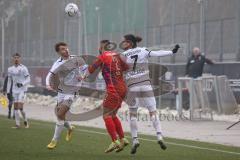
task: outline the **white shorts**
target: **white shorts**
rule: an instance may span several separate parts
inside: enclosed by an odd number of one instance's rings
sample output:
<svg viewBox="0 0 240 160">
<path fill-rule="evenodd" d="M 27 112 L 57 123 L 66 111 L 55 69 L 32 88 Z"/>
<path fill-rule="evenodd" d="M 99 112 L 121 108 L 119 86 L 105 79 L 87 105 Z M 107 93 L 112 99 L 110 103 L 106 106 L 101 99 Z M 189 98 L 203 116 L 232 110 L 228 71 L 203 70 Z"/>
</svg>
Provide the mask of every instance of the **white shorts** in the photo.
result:
<svg viewBox="0 0 240 160">
<path fill-rule="evenodd" d="M 13 93 L 13 102 L 16 103 L 24 103 L 25 96 L 25 92 L 20 92 L 18 93 Z"/>
<path fill-rule="evenodd" d="M 128 88 L 127 101 L 126 101 L 129 106 L 130 109 L 134 109 L 139 107 L 144 107 L 148 109 L 150 113 L 151 112 L 156 111 L 156 101 L 154 96 L 153 89 L 151 85 L 137 85 Z"/>
<path fill-rule="evenodd" d="M 58 93 L 57 98 L 57 103 L 59 104 L 63 104 L 70 108 L 70 107 L 72 104 L 75 98 L 75 95 L 72 94 Z"/>
</svg>

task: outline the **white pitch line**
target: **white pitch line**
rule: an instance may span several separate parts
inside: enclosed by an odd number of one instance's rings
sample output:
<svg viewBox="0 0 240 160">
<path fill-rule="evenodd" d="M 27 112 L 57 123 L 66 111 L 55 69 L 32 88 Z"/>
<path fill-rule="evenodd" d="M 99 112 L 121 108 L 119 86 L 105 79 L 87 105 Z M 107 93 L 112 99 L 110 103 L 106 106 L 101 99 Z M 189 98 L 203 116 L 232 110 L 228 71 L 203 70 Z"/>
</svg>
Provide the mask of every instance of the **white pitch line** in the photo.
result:
<svg viewBox="0 0 240 160">
<path fill-rule="evenodd" d="M 189 148 L 198 149 L 211 151 L 225 153 L 229 154 L 240 155 L 240 152 L 234 152 L 223 150 L 209 148 L 196 146 L 192 145 L 188 145 L 179 143 L 169 142 L 164 142 L 167 144 L 178 146 Z M 83 129 L 75 129 L 82 132 L 91 133 L 95 134 L 108 135 L 107 133 L 99 132 L 95 131 L 91 131 Z M 156 142 L 156 140 L 147 139 L 143 138 L 138 138 L 145 141 L 154 142 Z M 126 136 L 127 138 L 131 138 L 132 137 Z"/>
<path fill-rule="evenodd" d="M 171 142 L 164 142 L 167 144 L 178 146 L 194 149 L 197 149 L 210 151 L 223 153 L 235 155 L 240 155 L 240 152 L 234 152 L 225 150 L 215 149 L 205 147 L 201 147 L 197 146 L 184 144 Z M 81 132 L 91 133 L 96 134 L 103 135 L 107 136 L 109 134 L 105 133 L 96 131 L 92 131 L 83 129 L 74 129 Z M 139 138 L 139 139 L 150 142 L 156 142 L 155 140 L 147 139 L 143 138 Z M 34 124 L 43 125 L 43 123 L 35 122 L 31 122 L 31 124 Z M 126 136 L 127 138 L 131 138 L 132 137 Z M 50 125 L 51 124 L 47 125 L 50 126 Z M 80 125 L 79 127 L 81 127 Z M 46 126 L 46 123 L 45 124 Z"/>
</svg>

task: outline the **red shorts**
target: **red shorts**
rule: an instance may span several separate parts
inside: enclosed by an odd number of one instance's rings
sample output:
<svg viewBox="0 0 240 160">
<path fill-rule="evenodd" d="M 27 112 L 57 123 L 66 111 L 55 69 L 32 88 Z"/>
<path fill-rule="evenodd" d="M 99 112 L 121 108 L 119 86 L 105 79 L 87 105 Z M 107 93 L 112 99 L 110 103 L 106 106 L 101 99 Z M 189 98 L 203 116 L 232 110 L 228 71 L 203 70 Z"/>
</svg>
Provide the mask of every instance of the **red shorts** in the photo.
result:
<svg viewBox="0 0 240 160">
<path fill-rule="evenodd" d="M 116 109 L 120 108 L 123 101 L 126 95 L 126 92 L 124 91 L 122 92 L 118 92 L 120 93 L 114 92 L 116 93 L 108 92 L 106 93 L 103 103 L 103 107 L 105 107 L 111 109 Z"/>
</svg>

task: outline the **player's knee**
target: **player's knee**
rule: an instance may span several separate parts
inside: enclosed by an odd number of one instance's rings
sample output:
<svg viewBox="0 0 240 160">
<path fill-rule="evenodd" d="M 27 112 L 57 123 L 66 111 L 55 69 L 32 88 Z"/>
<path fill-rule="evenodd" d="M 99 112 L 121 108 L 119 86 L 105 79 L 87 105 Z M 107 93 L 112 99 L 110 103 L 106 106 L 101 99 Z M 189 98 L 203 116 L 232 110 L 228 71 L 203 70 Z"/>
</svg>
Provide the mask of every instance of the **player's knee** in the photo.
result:
<svg viewBox="0 0 240 160">
<path fill-rule="evenodd" d="M 151 121 L 158 121 L 159 120 L 159 116 L 155 110 L 154 112 L 150 113 L 150 117 Z"/>
<path fill-rule="evenodd" d="M 104 115 L 103 116 L 104 121 L 105 119 L 112 118 L 112 116 L 110 115 L 106 115 L 108 114 Z"/>
<path fill-rule="evenodd" d="M 106 107 L 104 107 L 103 110 L 103 118 L 106 117 L 111 116 L 111 118 L 114 114 L 114 110 L 110 109 Z"/>
<path fill-rule="evenodd" d="M 64 120 L 62 120 L 58 119 L 56 123 L 58 125 L 64 125 Z"/>
<path fill-rule="evenodd" d="M 132 116 L 131 118 L 130 116 L 130 127 L 133 128 L 137 128 L 137 117 L 136 116 Z"/>
<path fill-rule="evenodd" d="M 59 119 L 64 120 L 65 120 L 65 113 L 61 112 L 59 114 Z"/>
<path fill-rule="evenodd" d="M 103 119 L 110 117 L 112 118 L 113 117 L 117 115 L 115 115 L 111 112 L 105 112 L 103 115 Z"/>
<path fill-rule="evenodd" d="M 135 116 L 130 116 L 130 121 L 136 121 L 137 120 L 137 116 L 133 115 Z"/>
<path fill-rule="evenodd" d="M 17 109 L 18 108 L 18 104 L 16 103 L 14 103 L 14 109 Z"/>
<path fill-rule="evenodd" d="M 112 117 L 113 118 L 117 118 L 117 114 L 113 114 Z"/>
<path fill-rule="evenodd" d="M 150 117 L 153 116 L 157 115 L 157 111 L 156 107 L 148 107 Z"/>
<path fill-rule="evenodd" d="M 59 115 L 58 118 L 59 119 L 64 121 L 65 117 L 64 115 Z"/>
<path fill-rule="evenodd" d="M 65 119 L 65 115 L 61 112 L 57 112 L 57 118 L 61 120 L 64 120 Z"/>
<path fill-rule="evenodd" d="M 137 117 L 137 110 L 139 109 L 135 108 L 130 108 L 129 110 L 130 118 L 133 117 Z"/>
</svg>

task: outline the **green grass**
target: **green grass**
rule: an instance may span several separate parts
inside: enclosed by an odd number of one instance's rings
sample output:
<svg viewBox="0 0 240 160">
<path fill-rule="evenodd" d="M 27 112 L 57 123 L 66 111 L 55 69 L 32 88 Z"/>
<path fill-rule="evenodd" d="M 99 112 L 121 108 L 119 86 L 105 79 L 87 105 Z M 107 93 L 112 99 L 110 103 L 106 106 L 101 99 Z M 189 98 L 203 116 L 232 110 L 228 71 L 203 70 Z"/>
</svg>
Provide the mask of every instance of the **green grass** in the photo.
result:
<svg viewBox="0 0 240 160">
<path fill-rule="evenodd" d="M 117 160 L 123 159 L 140 160 L 153 160 L 157 159 L 168 160 L 230 160 L 240 160 L 240 148 L 201 142 L 182 140 L 169 138 L 165 139 L 168 144 L 168 148 L 166 151 L 162 151 L 155 141 L 155 137 L 143 135 L 140 137 L 146 140 L 141 140 L 141 145 L 137 154 L 133 156 L 129 154 L 130 150 L 130 146 L 126 147 L 122 153 L 115 153 L 105 154 L 104 150 L 110 142 L 109 137 L 104 134 L 98 134 L 106 131 L 102 129 L 83 127 L 77 127 L 71 142 L 66 142 L 64 139 L 66 134 L 66 130 L 62 135 L 62 138 L 55 150 L 48 150 L 46 147 L 52 137 L 54 130 L 54 123 L 39 121 L 31 121 L 31 125 L 29 129 L 19 129 L 17 130 L 10 127 L 14 125 L 14 120 L 8 120 L 6 117 L 0 116 L 0 160 L 106 160 L 110 159 Z M 183 146 L 178 146 L 175 144 L 182 144 L 200 147 L 202 149 Z M 221 152 L 218 150 L 230 152 L 232 153 Z M 218 151 L 210 150 L 212 149 L 217 149 Z M 99 133 L 92 133 L 97 132 Z"/>
</svg>

